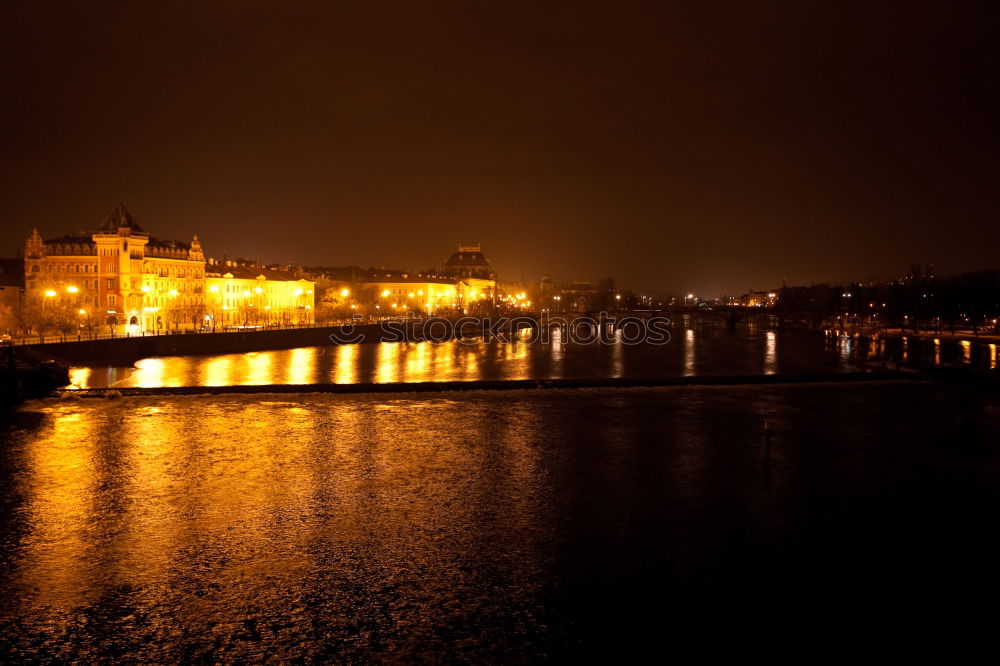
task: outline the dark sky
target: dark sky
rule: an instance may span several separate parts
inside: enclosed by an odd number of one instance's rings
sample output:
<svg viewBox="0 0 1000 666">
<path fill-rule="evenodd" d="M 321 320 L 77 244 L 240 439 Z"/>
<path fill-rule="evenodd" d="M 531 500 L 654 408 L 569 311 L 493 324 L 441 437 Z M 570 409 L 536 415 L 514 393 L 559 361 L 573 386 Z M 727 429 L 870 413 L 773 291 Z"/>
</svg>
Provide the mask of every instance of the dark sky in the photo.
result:
<svg viewBox="0 0 1000 666">
<path fill-rule="evenodd" d="M 933 262 L 940 271 L 1000 267 L 997 122 L 1000 118 L 1000 2 L 706 2 L 602 3 L 412 2 L 355 2 L 32 2 L 5 3 L 0 20 L 0 191 L 3 255 L 14 255 L 32 225 L 48 236 L 97 224 L 120 197 L 151 234 L 186 239 L 198 232 L 208 253 L 315 264 L 424 268 L 440 262 L 458 242 L 481 243 L 505 279 L 534 278 L 549 270 L 557 281 L 614 276 L 622 286 L 716 294 L 790 283 L 898 275 L 913 261 Z"/>
</svg>

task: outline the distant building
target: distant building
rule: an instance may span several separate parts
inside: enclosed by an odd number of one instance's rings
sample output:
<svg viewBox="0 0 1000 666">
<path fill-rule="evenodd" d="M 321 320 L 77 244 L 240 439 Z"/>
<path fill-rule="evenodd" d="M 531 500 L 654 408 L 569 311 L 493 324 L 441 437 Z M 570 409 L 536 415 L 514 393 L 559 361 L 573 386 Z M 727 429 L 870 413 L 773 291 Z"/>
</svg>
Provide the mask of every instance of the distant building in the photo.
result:
<svg viewBox="0 0 1000 666">
<path fill-rule="evenodd" d="M 445 275 L 456 278 L 456 287 L 460 301 L 467 304 L 484 299 L 494 302 L 497 294 L 497 286 L 496 273 L 489 260 L 483 252 L 480 245 L 461 245 L 446 259 L 439 272 Z"/>
<path fill-rule="evenodd" d="M 205 278 L 207 297 L 206 304 L 205 325 L 211 327 L 216 326 L 286 324 L 305 324 L 314 322 L 315 283 L 294 274 L 291 271 L 232 261 L 217 262 L 209 259 Z"/>
<path fill-rule="evenodd" d="M 751 291 L 739 297 L 738 305 L 749 307 L 769 307 L 774 305 L 777 301 L 777 293 L 773 291 Z"/>
<path fill-rule="evenodd" d="M 482 251 L 481 246 L 477 245 L 459 245 L 457 251 L 453 252 L 445 261 L 440 271 L 443 274 L 460 278 L 472 278 L 495 281 L 496 275 L 488 259 Z"/>
<path fill-rule="evenodd" d="M 464 300 L 457 287 L 457 282 L 454 278 L 433 273 L 411 275 L 407 273 L 381 273 L 375 272 L 363 278 L 358 285 L 362 297 L 374 303 L 382 314 L 390 315 L 395 313 L 416 312 L 433 314 L 463 307 L 468 304 L 468 300 Z"/>
<path fill-rule="evenodd" d="M 600 304 L 602 292 L 599 288 L 588 282 L 574 282 L 563 287 L 559 292 L 561 308 L 570 311 L 583 312 L 587 312 L 597 308 Z"/>
<path fill-rule="evenodd" d="M 26 299 L 38 304 L 41 311 L 70 313 L 80 318 L 80 324 L 108 326 L 123 331 L 153 331 L 171 326 L 187 328 L 197 325 L 204 313 L 204 273 L 205 261 L 197 235 L 189 243 L 153 238 L 139 225 L 123 204 L 119 203 L 96 229 L 89 231 L 80 230 L 57 238 L 43 239 L 35 228 L 25 243 L 24 268 Z"/>
</svg>

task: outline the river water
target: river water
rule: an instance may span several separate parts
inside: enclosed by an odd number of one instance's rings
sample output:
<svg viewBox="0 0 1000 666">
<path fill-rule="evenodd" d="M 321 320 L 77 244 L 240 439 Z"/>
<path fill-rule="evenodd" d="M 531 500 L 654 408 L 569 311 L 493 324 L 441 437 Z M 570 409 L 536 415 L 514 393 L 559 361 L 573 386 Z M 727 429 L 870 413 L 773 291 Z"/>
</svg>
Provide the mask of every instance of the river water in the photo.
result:
<svg viewBox="0 0 1000 666">
<path fill-rule="evenodd" d="M 31 402 L 0 416 L 0 662 L 115 663 L 625 662 L 675 657 L 898 658 L 912 656 L 954 659 L 994 647 L 993 601 L 1000 593 L 1000 544 L 994 507 L 1000 506 L 1000 395 L 966 386 L 910 381 L 822 384 L 397 394 L 282 394 L 65 398 Z M 996 346 L 945 341 L 887 341 L 747 326 L 734 333 L 706 322 L 683 320 L 667 346 L 454 342 L 354 345 L 225 356 L 144 359 L 133 368 L 76 368 L 72 376 L 78 386 L 153 386 L 246 384 L 845 372 L 883 363 L 996 367 Z"/>
<path fill-rule="evenodd" d="M 807 659 L 823 656 L 958 656 L 991 645 L 1000 581 L 995 507 L 1000 506 L 1000 396 L 918 381 L 843 384 L 480 392 L 409 395 L 238 395 L 37 401 L 2 417 L 0 661 L 137 663 L 360 662 L 456 662 L 613 661 L 756 654 Z M 774 434 L 769 449 L 762 435 L 765 420 Z"/>
<path fill-rule="evenodd" d="M 525 342 L 531 331 L 507 341 L 455 340 L 444 342 L 385 343 L 316 347 L 226 355 L 146 358 L 129 367 L 82 367 L 71 369 L 71 382 L 79 388 L 102 387 L 217 386 L 248 384 L 376 383 L 479 380 L 785 374 L 820 374 L 851 371 L 886 364 L 917 367 L 947 364 L 994 370 L 998 369 L 997 344 L 912 338 L 888 340 L 866 336 L 847 337 L 830 332 L 775 329 L 758 322 L 740 326 L 736 332 L 727 330 L 716 320 L 683 316 L 674 324 L 670 341 L 665 345 L 627 344 L 617 337 L 608 344 L 563 342 L 557 331 L 549 344 Z"/>
</svg>

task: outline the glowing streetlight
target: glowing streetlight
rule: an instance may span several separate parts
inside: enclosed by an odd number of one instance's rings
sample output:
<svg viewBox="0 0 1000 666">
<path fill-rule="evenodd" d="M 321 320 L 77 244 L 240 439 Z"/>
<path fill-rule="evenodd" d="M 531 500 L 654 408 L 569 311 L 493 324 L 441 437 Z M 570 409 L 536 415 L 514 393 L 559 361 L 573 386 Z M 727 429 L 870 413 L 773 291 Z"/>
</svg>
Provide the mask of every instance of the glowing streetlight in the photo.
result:
<svg viewBox="0 0 1000 666">
<path fill-rule="evenodd" d="M 172 289 L 167 293 L 171 296 L 174 297 L 178 295 L 178 291 L 176 289 Z"/>
<path fill-rule="evenodd" d="M 350 293 L 349 289 L 345 288 L 344 288 L 340 290 L 340 296 L 343 298 L 349 297 Z"/>
<path fill-rule="evenodd" d="M 79 292 L 78 287 L 72 285 L 67 287 L 67 292 L 74 294 Z"/>
<path fill-rule="evenodd" d="M 84 309 L 80 309 L 78 312 L 78 314 L 82 316 L 87 314 L 87 311 Z"/>
<path fill-rule="evenodd" d="M 44 295 L 49 298 L 57 296 L 57 292 L 53 290 L 50 289 L 45 291 Z"/>
</svg>

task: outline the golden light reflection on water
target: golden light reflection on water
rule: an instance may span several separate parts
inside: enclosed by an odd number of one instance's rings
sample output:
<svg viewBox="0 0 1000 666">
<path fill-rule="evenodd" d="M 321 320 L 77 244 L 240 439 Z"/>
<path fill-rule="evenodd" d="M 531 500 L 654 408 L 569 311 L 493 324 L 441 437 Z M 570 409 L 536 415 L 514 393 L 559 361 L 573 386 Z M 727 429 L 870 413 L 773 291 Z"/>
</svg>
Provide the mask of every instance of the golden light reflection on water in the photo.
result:
<svg viewBox="0 0 1000 666">
<path fill-rule="evenodd" d="M 91 368 L 85 367 L 75 367 L 70 369 L 69 373 L 70 377 L 70 387 L 79 388 L 89 386 L 92 372 Z"/>
<path fill-rule="evenodd" d="M 399 366 L 399 358 L 403 351 L 403 343 L 398 344 L 380 344 L 378 348 L 376 370 L 376 381 L 379 383 L 390 383 L 400 381 L 401 374 Z"/>
<path fill-rule="evenodd" d="M 274 352 L 251 352 L 244 355 L 245 366 L 241 374 L 242 378 L 241 383 L 249 385 L 258 385 L 271 383 L 271 368 L 272 360 L 275 355 Z"/>
<path fill-rule="evenodd" d="M 146 358 L 138 362 L 135 368 L 72 368 L 71 381 L 80 387 L 97 386 L 146 387 L 340 383 L 366 383 L 541 379 L 572 377 L 668 376 L 727 373 L 774 374 L 780 371 L 841 371 L 854 369 L 858 360 L 876 361 L 889 355 L 899 359 L 899 347 L 865 335 L 847 336 L 831 331 L 816 337 L 783 332 L 780 346 L 777 331 L 758 326 L 755 333 L 737 337 L 710 332 L 693 325 L 682 329 L 668 346 L 623 344 L 618 330 L 610 343 L 584 343 L 564 338 L 564 330 L 552 327 L 547 344 L 523 340 L 531 332 L 523 331 L 507 340 L 484 343 L 481 338 L 435 342 L 430 341 L 315 347 L 211 356 Z M 995 368 L 997 363 L 986 345 L 974 348 L 969 342 L 943 342 L 939 339 L 912 340 L 902 337 L 901 361 L 942 362 L 942 353 L 948 358 Z"/>
<path fill-rule="evenodd" d="M 334 353 L 334 375 L 333 382 L 340 384 L 349 384 L 358 382 L 357 364 L 356 360 L 358 345 L 340 345 L 335 348 Z"/>
<path fill-rule="evenodd" d="M 998 365 L 998 349 L 996 344 L 992 343 L 988 346 L 989 352 L 989 366 L 991 370 L 997 369 Z"/>
<path fill-rule="evenodd" d="M 167 369 L 165 360 L 161 358 L 153 358 L 140 359 L 135 364 L 143 386 L 177 386 L 181 385 L 176 373 L 167 374 Z M 184 364 L 173 363 L 171 367 Z"/>
<path fill-rule="evenodd" d="M 99 434 L 96 420 L 81 417 L 74 409 L 54 409 L 51 425 L 29 450 L 27 458 L 29 463 L 28 519 L 34 530 L 34 537 L 25 550 L 25 559 L 31 563 L 30 578 L 45 581 L 45 585 L 39 586 L 30 581 L 20 581 L 24 587 L 34 588 L 35 602 L 43 606 L 74 606 L 89 602 L 94 573 L 89 569 L 90 527 L 95 510 L 93 493 L 96 485 L 97 462 L 95 456 Z"/>
<path fill-rule="evenodd" d="M 621 339 L 622 335 L 622 330 L 615 330 L 615 339 L 611 349 L 612 355 L 612 362 L 611 377 L 623 377 L 625 372 L 624 351 L 624 345 Z"/>
<path fill-rule="evenodd" d="M 198 621 L 221 622 L 268 611 L 268 595 L 279 596 L 314 572 L 336 567 L 374 572 L 455 567 L 478 556 L 476 539 L 437 541 L 434 534 L 467 534 L 463 525 L 478 521 L 484 508 L 500 503 L 509 509 L 490 521 L 515 534 L 530 529 L 547 503 L 534 441 L 544 416 L 528 402 L 512 409 L 491 399 L 479 401 L 476 415 L 470 417 L 462 403 L 443 399 L 415 400 L 320 396 L 283 401 L 231 396 L 215 400 L 131 399 L 47 406 L 52 425 L 28 445 L 25 475 L 30 531 L 23 537 L 13 585 L 31 592 L 21 600 L 45 611 L 49 630 L 59 634 L 72 619 L 73 609 L 98 603 L 114 590 L 135 590 L 129 604 L 138 615 L 174 606 L 181 599 L 201 599 Z M 351 541 L 360 561 L 316 562 L 314 553 L 339 547 Z M 382 538 L 372 545 L 369 534 L 375 525 Z"/>
<path fill-rule="evenodd" d="M 564 328 L 558 326 L 551 329 L 551 376 L 555 378 L 564 378 L 565 350 Z"/>
<path fill-rule="evenodd" d="M 777 371 L 777 335 L 775 331 L 767 331 L 766 338 L 764 365 L 764 374 L 775 374 Z"/>
<path fill-rule="evenodd" d="M 286 383 L 291 384 L 308 384 L 315 383 L 315 378 L 316 370 L 315 361 L 317 349 L 313 347 L 307 348 L 298 348 L 290 350 L 287 365 L 287 378 Z M 274 354 L 279 352 L 268 352 L 267 353 Z"/>
<path fill-rule="evenodd" d="M 684 376 L 693 376 L 695 373 L 695 331 L 690 328 L 685 330 L 683 355 L 684 353 L 684 362 L 683 372 Z"/>
<path fill-rule="evenodd" d="M 203 373 L 202 384 L 208 386 L 225 386 L 233 384 L 233 365 L 234 359 L 232 354 L 208 359 L 203 366 Z M 150 384 L 143 383 L 143 387 Z"/>
<path fill-rule="evenodd" d="M 962 340 L 960 344 L 962 359 L 962 363 L 968 364 L 972 362 L 971 353 L 971 343 L 966 340 Z"/>
</svg>

